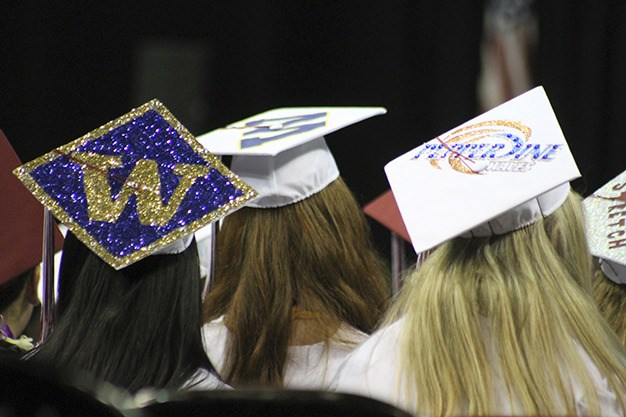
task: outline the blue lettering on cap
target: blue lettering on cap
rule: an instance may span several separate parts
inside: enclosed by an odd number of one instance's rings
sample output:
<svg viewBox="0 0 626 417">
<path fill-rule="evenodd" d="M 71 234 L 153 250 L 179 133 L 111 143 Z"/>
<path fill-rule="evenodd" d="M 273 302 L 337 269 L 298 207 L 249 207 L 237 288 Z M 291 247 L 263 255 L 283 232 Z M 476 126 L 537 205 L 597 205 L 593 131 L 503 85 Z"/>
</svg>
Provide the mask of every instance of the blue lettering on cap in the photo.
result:
<svg viewBox="0 0 626 417">
<path fill-rule="evenodd" d="M 256 129 L 244 133 L 244 138 L 240 143 L 241 149 L 246 149 L 262 145 L 266 143 L 289 137 L 298 134 L 310 131 L 325 126 L 328 112 L 322 112 L 305 115 L 299 115 L 287 117 L 255 120 L 246 123 L 245 127 L 251 127 Z M 280 122 L 283 127 L 278 133 L 270 128 L 267 124 L 275 123 Z M 324 121 L 313 122 L 313 121 L 324 117 Z M 265 136 L 266 133 L 273 134 L 273 136 Z M 298 124 L 304 122 L 311 122 L 314 123 Z M 252 135 L 258 135 L 254 137 L 245 137 Z"/>
</svg>

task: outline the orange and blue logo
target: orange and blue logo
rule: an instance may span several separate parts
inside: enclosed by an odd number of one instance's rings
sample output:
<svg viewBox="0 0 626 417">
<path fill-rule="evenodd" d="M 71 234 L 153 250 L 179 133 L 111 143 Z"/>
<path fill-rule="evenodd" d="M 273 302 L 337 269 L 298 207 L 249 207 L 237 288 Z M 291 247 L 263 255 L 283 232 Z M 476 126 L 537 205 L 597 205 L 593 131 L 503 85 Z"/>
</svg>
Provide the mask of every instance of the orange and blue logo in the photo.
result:
<svg viewBox="0 0 626 417">
<path fill-rule="evenodd" d="M 472 175 L 494 172 L 525 172 L 531 170 L 536 163 L 552 161 L 564 145 L 547 143 L 543 144 L 532 142 L 532 129 L 521 122 L 506 120 L 491 120 L 461 127 L 451 132 L 444 137 L 439 137 L 419 147 L 411 160 L 427 160 L 434 168 L 441 169 L 441 163 L 446 163 L 455 171 Z"/>
</svg>

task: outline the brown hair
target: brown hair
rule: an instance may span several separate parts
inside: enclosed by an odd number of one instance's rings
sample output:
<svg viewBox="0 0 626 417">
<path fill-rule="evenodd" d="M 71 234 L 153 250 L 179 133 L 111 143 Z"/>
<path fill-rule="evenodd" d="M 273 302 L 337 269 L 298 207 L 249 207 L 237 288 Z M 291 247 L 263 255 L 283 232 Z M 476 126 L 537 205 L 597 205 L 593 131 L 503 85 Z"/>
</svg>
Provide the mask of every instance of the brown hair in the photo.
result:
<svg viewBox="0 0 626 417">
<path fill-rule="evenodd" d="M 309 313 L 306 317 L 312 321 L 310 329 L 320 341 L 331 337 L 342 321 L 369 334 L 376 326 L 387 308 L 389 296 L 384 265 L 372 247 L 367 223 L 354 197 L 342 179 L 338 178 L 321 191 L 302 201 L 281 208 L 261 209 L 244 208 L 226 218 L 219 234 L 218 257 L 215 285 L 205 301 L 205 320 L 209 321 L 225 314 L 231 335 L 225 368 L 222 372 L 225 380 L 233 386 L 268 385 L 281 386 L 288 346 L 294 342 L 295 321 L 292 317 L 294 306 Z"/>
</svg>

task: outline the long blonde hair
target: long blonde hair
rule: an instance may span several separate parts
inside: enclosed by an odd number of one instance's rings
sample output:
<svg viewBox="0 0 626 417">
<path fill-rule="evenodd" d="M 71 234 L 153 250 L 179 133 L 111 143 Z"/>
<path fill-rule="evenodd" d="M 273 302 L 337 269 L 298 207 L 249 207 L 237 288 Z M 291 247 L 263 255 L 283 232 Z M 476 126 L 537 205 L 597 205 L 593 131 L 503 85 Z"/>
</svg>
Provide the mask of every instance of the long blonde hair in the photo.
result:
<svg viewBox="0 0 626 417">
<path fill-rule="evenodd" d="M 594 282 L 593 286 L 594 296 L 601 313 L 606 320 L 617 335 L 623 346 L 626 346 L 626 285 L 622 285 L 615 283 L 606 277 L 599 267 L 594 274 Z"/>
<path fill-rule="evenodd" d="M 245 208 L 227 217 L 218 237 L 218 258 L 215 285 L 205 302 L 205 320 L 209 321 L 225 314 L 231 335 L 225 367 L 222 371 L 225 381 L 234 386 L 269 385 L 281 387 L 288 347 L 292 340 L 294 327 L 293 311 L 295 306 L 315 323 L 309 327 L 318 340 L 325 340 L 333 335 L 341 323 L 347 323 L 368 334 L 376 327 L 387 308 L 389 297 L 385 266 L 371 244 L 367 223 L 354 197 L 342 179 L 338 178 L 321 191 L 304 200 L 281 208 L 267 209 Z"/>
<path fill-rule="evenodd" d="M 409 398 L 400 399 L 406 407 L 424 415 L 485 415 L 506 412 L 498 407 L 497 384 L 503 384 L 514 414 L 541 415 L 576 415 L 570 376 L 583 388 L 593 416 L 599 414 L 599 400 L 590 375 L 581 356 L 580 347 L 586 352 L 618 396 L 623 410 L 626 379 L 626 362 L 623 348 L 600 315 L 591 297 L 591 261 L 584 232 L 579 197 L 572 192 L 562 207 L 542 221 L 502 236 L 469 239 L 457 238 L 439 247 L 409 279 L 388 318 L 388 323 L 404 317 L 403 331 L 400 337 L 402 379 L 407 383 Z"/>
</svg>

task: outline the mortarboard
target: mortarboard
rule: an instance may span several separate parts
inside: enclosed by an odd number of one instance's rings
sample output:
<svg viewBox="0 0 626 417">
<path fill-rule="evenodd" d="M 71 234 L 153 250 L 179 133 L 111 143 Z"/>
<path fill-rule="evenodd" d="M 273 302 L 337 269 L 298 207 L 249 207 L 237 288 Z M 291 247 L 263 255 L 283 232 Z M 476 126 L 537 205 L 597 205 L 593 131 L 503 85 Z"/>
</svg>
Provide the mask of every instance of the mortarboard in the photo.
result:
<svg viewBox="0 0 626 417">
<path fill-rule="evenodd" d="M 565 200 L 569 192 L 569 181 L 580 176 L 579 172 L 548 99 L 542 87 L 537 87 L 400 156 L 386 165 L 385 170 L 416 253 L 421 253 L 457 236 L 486 236 L 506 233 L 531 224 L 555 211 Z"/>
<path fill-rule="evenodd" d="M 219 160 L 198 144 L 196 140 L 159 101 L 153 100 L 69 143 L 18 168 L 14 172 L 32 193 L 91 250 L 117 270 L 160 250 L 170 253 L 180 251 L 179 240 L 205 225 L 226 215 L 257 195 L 251 188 L 223 166 Z"/>
<path fill-rule="evenodd" d="M 0 217 L 0 235 L 2 239 L 0 244 L 2 257 L 0 264 L 0 286 L 40 263 L 42 259 L 43 207 L 23 186 L 17 178 L 12 174 L 12 170 L 22 164 L 4 134 L 0 130 L 0 185 L 2 192 L 2 203 Z M 55 226 L 56 238 L 55 250 L 60 250 L 64 241 L 59 231 Z"/>
<path fill-rule="evenodd" d="M 391 190 L 388 190 L 364 206 L 363 209 L 364 213 L 380 223 L 392 232 L 401 237 L 407 242 L 411 242 L 410 237 L 407 230 L 399 210 L 395 199 Z"/>
<path fill-rule="evenodd" d="M 233 155 L 231 169 L 259 193 L 259 198 L 250 204 L 251 207 L 264 208 L 285 206 L 304 199 L 320 191 L 339 176 L 339 171 L 323 136 L 355 123 L 387 112 L 383 107 L 303 107 L 299 108 L 281 108 L 268 111 L 229 125 L 198 137 L 199 141 L 210 151 L 219 155 Z"/>
<path fill-rule="evenodd" d="M 591 254 L 599 258 L 601 269 L 608 278 L 618 284 L 626 284 L 626 171 L 624 171 L 585 199 L 583 203 L 585 211 L 587 237 Z"/>
</svg>

